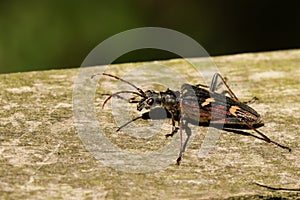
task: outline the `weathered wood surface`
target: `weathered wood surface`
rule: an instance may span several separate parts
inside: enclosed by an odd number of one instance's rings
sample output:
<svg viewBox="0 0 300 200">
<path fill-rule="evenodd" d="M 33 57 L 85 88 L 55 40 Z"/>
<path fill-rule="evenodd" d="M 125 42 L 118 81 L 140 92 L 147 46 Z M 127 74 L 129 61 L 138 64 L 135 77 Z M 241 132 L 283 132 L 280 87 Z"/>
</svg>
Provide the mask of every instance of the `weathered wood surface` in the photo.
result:
<svg viewBox="0 0 300 200">
<path fill-rule="evenodd" d="M 248 100 L 255 95 L 260 99 L 251 106 L 262 114 L 266 125 L 259 129 L 273 139 L 292 148 L 290 153 L 271 144 L 266 143 L 253 137 L 223 131 L 215 149 L 205 158 L 198 158 L 198 152 L 208 127 L 196 127 L 198 131 L 193 131 L 194 138 L 184 156 L 181 166 L 172 164 L 160 170 L 149 173 L 132 173 L 105 166 L 94 158 L 82 142 L 74 126 L 73 106 L 72 102 L 74 81 L 77 77 L 78 69 L 45 71 L 0 75 L 0 103 L 1 107 L 0 116 L 0 199 L 7 199 L 170 199 L 250 199 L 278 197 L 294 199 L 300 198 L 300 191 L 271 190 L 255 185 L 255 182 L 274 187 L 293 188 L 300 188 L 300 125 L 300 50 L 283 51 L 225 56 L 213 58 L 220 72 L 229 79 L 228 82 L 232 89 L 241 100 Z M 95 100 L 95 107 L 99 121 L 108 134 L 107 138 L 117 145 L 130 151 L 154 151 L 166 144 L 165 133 L 158 134 L 153 138 L 146 139 L 132 138 L 127 133 L 128 131 L 145 133 L 148 123 L 143 121 L 135 122 L 142 127 L 136 127 L 115 133 L 116 126 L 110 114 L 110 104 L 102 112 L 100 105 L 106 96 L 100 95 L 108 92 L 118 82 L 107 78 L 102 80 L 106 88 L 98 87 Z M 183 73 L 189 73 L 185 62 L 181 60 L 150 62 L 176 68 Z M 111 66 L 109 73 L 120 74 L 127 70 L 146 63 L 137 63 Z M 136 72 L 128 76 L 135 77 L 135 84 L 148 90 L 147 82 Z M 153 123 L 164 124 L 166 132 L 171 129 L 170 120 L 155 121 Z M 189 74 L 192 85 L 197 83 L 197 77 Z M 118 101 L 123 106 L 127 106 L 126 101 Z M 90 68 L 96 72 L 98 68 Z"/>
</svg>

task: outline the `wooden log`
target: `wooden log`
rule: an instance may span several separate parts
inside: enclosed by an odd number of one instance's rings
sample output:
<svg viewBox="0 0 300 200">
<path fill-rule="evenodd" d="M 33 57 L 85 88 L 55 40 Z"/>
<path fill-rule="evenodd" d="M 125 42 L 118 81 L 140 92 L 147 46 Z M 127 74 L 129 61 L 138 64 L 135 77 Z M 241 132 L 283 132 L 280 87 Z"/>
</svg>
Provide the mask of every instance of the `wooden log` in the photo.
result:
<svg viewBox="0 0 300 200">
<path fill-rule="evenodd" d="M 79 134 L 74 122 L 76 122 L 73 100 L 77 98 L 74 94 L 74 81 L 78 79 L 79 69 L 40 71 L 0 75 L 0 102 L 1 106 L 0 117 L 0 193 L 1 199 L 61 199 L 93 199 L 213 199 L 300 198 L 300 192 L 289 190 L 274 190 L 259 186 L 255 183 L 277 188 L 300 188 L 300 123 L 300 50 L 242 54 L 216 57 L 212 60 L 222 75 L 227 77 L 230 87 L 243 102 L 255 96 L 260 99 L 251 105 L 264 118 L 265 126 L 258 128 L 272 139 L 292 148 L 292 153 L 250 136 L 223 131 L 214 148 L 207 157 L 199 158 L 198 153 L 207 131 L 209 127 L 193 127 L 193 139 L 184 155 L 181 166 L 177 166 L 175 161 L 161 169 L 145 173 L 132 170 L 132 166 L 123 166 L 125 170 L 107 166 L 95 158 Z M 121 122 L 114 121 L 122 118 L 126 113 L 118 113 L 118 108 L 128 108 L 128 103 L 119 99 L 112 101 L 119 104 L 114 107 L 109 103 L 105 109 L 101 111 L 101 104 L 108 95 L 103 95 L 122 88 L 122 83 L 108 78 L 102 79 L 95 93 L 94 108 L 99 123 L 108 139 L 119 148 L 129 152 L 140 153 L 157 151 L 172 141 L 164 136 L 171 128 L 170 120 L 136 121 L 134 127 L 115 132 Z M 123 76 L 127 71 L 126 77 L 145 90 L 150 89 L 163 90 L 169 87 L 174 90 L 180 88 L 180 82 L 172 81 L 181 75 L 192 84 L 203 83 L 183 59 L 143 63 L 129 63 L 111 66 L 106 70 L 110 73 Z M 157 73 L 152 73 L 150 66 L 165 66 L 180 75 L 174 76 L 163 71 L 159 80 L 149 81 Z M 137 137 L 139 133 L 143 134 L 153 130 L 156 135 L 142 138 Z M 129 107 L 129 117 L 138 115 L 134 106 Z M 104 67 L 90 67 L 90 73 L 96 73 Z M 196 63 L 202 59 L 191 59 Z M 147 67 L 149 72 L 144 73 Z"/>
</svg>

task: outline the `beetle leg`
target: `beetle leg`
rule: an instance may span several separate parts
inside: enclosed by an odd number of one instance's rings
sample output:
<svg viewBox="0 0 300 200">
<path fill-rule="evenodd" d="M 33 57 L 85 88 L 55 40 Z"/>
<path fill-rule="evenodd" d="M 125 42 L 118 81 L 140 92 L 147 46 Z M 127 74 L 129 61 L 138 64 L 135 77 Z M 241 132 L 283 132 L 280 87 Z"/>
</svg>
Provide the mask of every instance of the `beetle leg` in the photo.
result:
<svg viewBox="0 0 300 200">
<path fill-rule="evenodd" d="M 227 84 L 225 78 L 222 77 L 219 73 L 215 73 L 212 79 L 211 86 L 210 85 L 210 90 L 211 92 L 215 92 L 218 88 L 219 87 L 220 87 L 218 83 L 218 79 L 219 77 L 227 89 L 229 94 L 230 95 L 233 100 L 234 98 L 234 100 L 239 102 L 238 98 L 236 96 Z"/>
<path fill-rule="evenodd" d="M 182 159 L 183 154 L 185 151 L 189 141 L 190 137 L 192 133 L 191 134 L 191 130 L 188 126 L 188 122 L 186 120 L 184 124 L 183 125 L 183 120 L 181 120 L 181 124 L 180 131 L 181 129 L 180 137 L 181 135 L 180 139 L 180 143 L 181 142 L 179 155 L 176 161 L 178 166 L 179 164 L 180 166 L 180 163 Z M 182 129 L 183 127 L 185 131 L 187 136 L 187 137 L 185 141 L 183 145 L 182 142 Z"/>
<path fill-rule="evenodd" d="M 172 132 L 170 134 L 166 134 L 165 136 L 166 138 L 171 137 L 178 132 L 179 128 L 177 127 L 175 127 L 173 131 L 172 129 Z"/>
<path fill-rule="evenodd" d="M 290 152 L 291 152 L 291 148 L 288 147 L 280 144 L 272 140 L 264 134 L 255 128 L 250 124 L 247 122 L 246 121 L 246 125 L 251 129 L 263 137 L 263 140 L 269 143 L 271 143 L 275 144 L 275 145 L 280 147 L 284 149 L 286 149 Z"/>
<path fill-rule="evenodd" d="M 247 104 L 245 105 L 251 104 L 258 100 L 258 98 L 256 97 L 254 97 L 248 101 L 244 102 L 241 102 L 245 104 Z"/>
<path fill-rule="evenodd" d="M 175 121 L 175 115 L 176 111 L 171 111 L 170 114 L 171 112 L 172 126 L 172 132 L 170 134 L 166 134 L 165 136 L 166 138 L 171 137 L 175 134 L 177 133 L 179 128 L 177 126 L 176 128 Z M 178 122 L 180 125 L 179 121 Z"/>
</svg>

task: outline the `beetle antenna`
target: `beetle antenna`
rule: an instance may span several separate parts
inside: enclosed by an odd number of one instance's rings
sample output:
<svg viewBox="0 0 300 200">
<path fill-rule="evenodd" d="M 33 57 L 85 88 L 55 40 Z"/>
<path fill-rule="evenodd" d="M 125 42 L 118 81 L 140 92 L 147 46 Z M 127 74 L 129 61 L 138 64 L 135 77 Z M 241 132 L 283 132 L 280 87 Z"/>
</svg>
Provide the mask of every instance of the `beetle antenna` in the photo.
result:
<svg viewBox="0 0 300 200">
<path fill-rule="evenodd" d="M 140 93 L 139 96 L 146 97 L 146 95 L 143 90 L 131 83 L 121 78 L 114 75 L 109 74 L 105 73 L 101 73 L 103 74 L 95 74 L 90 77 L 92 78 L 96 77 L 94 76 L 102 75 L 111 77 L 117 79 L 115 80 L 119 80 L 123 82 L 128 84 L 133 87 Z"/>
<path fill-rule="evenodd" d="M 120 94 L 124 93 L 128 93 L 135 94 L 139 96 L 144 97 L 143 95 L 137 92 L 133 91 L 120 91 L 115 93 L 114 93 L 108 96 L 105 100 L 102 106 L 102 110 L 103 109 L 105 105 L 112 97 L 117 96 Z"/>
<path fill-rule="evenodd" d="M 116 131 L 117 133 L 119 131 L 126 126 L 131 123 L 139 119 L 142 119 L 143 116 L 138 116 L 140 117 L 137 117 L 131 120 L 119 127 Z"/>
</svg>

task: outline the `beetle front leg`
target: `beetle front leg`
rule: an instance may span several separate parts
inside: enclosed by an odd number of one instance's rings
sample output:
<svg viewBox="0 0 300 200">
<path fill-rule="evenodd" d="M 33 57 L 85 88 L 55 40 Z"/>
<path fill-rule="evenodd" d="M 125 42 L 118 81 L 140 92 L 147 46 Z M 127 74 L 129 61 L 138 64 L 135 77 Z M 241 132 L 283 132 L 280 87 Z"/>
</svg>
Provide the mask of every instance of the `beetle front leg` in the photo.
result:
<svg viewBox="0 0 300 200">
<path fill-rule="evenodd" d="M 173 127 L 175 128 L 171 128 L 175 130 L 172 130 L 172 132 L 168 134 L 165 135 L 166 138 L 170 137 L 174 137 L 172 136 L 177 133 L 179 129 L 178 127 Z"/>
<path fill-rule="evenodd" d="M 171 137 L 178 132 L 179 128 L 177 126 L 176 128 L 175 121 L 175 112 L 173 111 L 171 112 L 172 126 L 172 132 L 170 134 L 166 134 L 165 136 L 166 138 Z"/>
</svg>

